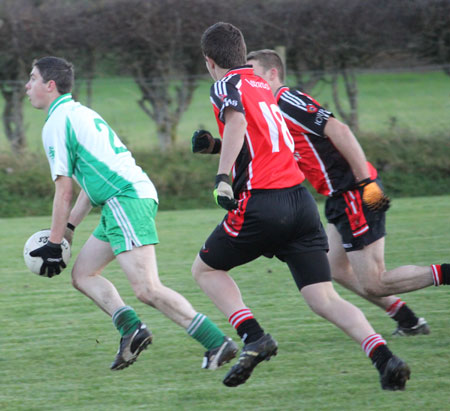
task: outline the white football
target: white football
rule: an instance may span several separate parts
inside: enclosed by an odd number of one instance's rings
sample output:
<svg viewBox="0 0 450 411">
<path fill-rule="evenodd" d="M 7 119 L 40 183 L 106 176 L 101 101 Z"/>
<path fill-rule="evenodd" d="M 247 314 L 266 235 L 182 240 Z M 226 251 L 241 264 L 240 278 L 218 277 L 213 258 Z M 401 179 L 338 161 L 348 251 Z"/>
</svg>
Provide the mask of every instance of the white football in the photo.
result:
<svg viewBox="0 0 450 411">
<path fill-rule="evenodd" d="M 32 257 L 29 253 L 45 245 L 48 241 L 50 234 L 50 230 L 49 229 L 45 230 L 41 230 L 35 233 L 29 237 L 25 244 L 23 253 L 24 257 L 25 263 L 29 270 L 35 274 L 39 275 L 40 270 L 43 260 L 41 257 Z M 63 238 L 62 247 L 62 255 L 64 263 L 67 265 L 70 259 L 71 253 L 70 246 L 67 240 Z"/>
</svg>

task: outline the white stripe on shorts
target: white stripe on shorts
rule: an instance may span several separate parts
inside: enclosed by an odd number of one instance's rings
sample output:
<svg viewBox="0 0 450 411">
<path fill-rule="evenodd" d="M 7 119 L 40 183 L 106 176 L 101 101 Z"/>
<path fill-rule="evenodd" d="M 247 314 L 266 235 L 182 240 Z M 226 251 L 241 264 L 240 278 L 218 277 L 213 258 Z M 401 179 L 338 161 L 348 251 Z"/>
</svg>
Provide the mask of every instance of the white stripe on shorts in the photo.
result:
<svg viewBox="0 0 450 411">
<path fill-rule="evenodd" d="M 133 246 L 134 245 L 138 247 L 142 245 L 137 236 L 133 228 L 131 223 L 128 218 L 118 199 L 114 197 L 107 201 L 107 203 L 111 210 L 117 222 L 123 233 L 125 241 L 126 246 L 126 250 L 132 250 Z"/>
</svg>

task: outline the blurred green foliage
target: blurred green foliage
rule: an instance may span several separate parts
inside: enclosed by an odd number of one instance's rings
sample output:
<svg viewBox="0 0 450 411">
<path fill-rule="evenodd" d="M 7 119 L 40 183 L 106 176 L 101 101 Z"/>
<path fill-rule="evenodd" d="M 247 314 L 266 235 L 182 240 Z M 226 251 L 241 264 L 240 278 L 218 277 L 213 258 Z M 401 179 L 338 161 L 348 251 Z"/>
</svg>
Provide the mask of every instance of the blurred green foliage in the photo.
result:
<svg viewBox="0 0 450 411">
<path fill-rule="evenodd" d="M 369 160 L 374 164 L 382 178 L 387 193 L 392 197 L 405 197 L 450 194 L 450 135 L 440 135 L 420 137 L 407 130 L 394 130 L 386 134 L 360 134 L 359 139 Z M 150 152 L 138 151 L 135 155 L 137 163 L 146 171 L 157 188 L 160 200 L 160 210 L 207 208 L 215 207 L 212 194 L 213 185 L 218 163 L 218 156 L 210 155 L 193 154 L 187 144 L 179 144 L 174 150 L 166 152 L 155 149 Z M 54 186 L 50 176 L 48 164 L 42 154 L 27 154 L 18 159 L 5 155 L 0 157 L 0 217 L 43 215 L 51 214 Z M 321 197 L 315 194 L 316 200 Z"/>
</svg>

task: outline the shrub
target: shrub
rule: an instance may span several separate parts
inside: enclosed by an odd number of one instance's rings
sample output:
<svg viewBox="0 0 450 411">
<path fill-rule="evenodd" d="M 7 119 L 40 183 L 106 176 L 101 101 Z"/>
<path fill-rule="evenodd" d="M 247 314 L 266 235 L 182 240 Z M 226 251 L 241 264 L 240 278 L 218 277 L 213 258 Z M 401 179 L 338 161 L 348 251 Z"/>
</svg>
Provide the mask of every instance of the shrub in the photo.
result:
<svg viewBox="0 0 450 411">
<path fill-rule="evenodd" d="M 396 130 L 395 134 L 385 135 L 362 134 L 359 138 L 368 158 L 380 172 L 387 193 L 392 197 L 406 197 L 448 194 L 450 186 L 450 136 L 418 137 L 409 132 Z M 139 152 L 135 153 L 136 161 L 148 174 L 157 188 L 160 200 L 160 210 L 204 208 L 214 207 L 212 192 L 219 156 L 192 154 L 189 147 L 181 145 L 171 151 L 163 152 L 157 149 L 147 153 Z M 47 160 L 41 155 L 29 154 L 18 158 L 0 156 L 0 217 L 43 215 L 51 214 L 54 186 L 51 180 Z M 314 193 L 316 200 L 321 197 Z"/>
<path fill-rule="evenodd" d="M 378 170 L 382 178 L 386 191 L 393 197 L 404 197 L 449 194 L 450 190 L 450 135 L 442 135 L 419 137 L 406 130 L 395 130 L 390 136 L 366 134 L 358 137 L 364 149 L 367 157 Z"/>
</svg>

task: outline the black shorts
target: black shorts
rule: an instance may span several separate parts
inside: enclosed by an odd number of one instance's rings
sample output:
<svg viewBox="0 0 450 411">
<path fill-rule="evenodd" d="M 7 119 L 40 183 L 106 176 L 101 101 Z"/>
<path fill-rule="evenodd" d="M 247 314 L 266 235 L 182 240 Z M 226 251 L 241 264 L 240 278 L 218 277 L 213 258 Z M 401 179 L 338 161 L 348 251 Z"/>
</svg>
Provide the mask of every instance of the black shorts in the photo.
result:
<svg viewBox="0 0 450 411">
<path fill-rule="evenodd" d="M 385 212 L 375 212 L 368 209 L 362 201 L 362 196 L 363 188 L 359 188 L 355 190 L 350 190 L 338 196 L 328 198 L 325 207 L 325 215 L 328 222 L 335 225 L 342 238 L 342 244 L 346 252 L 359 250 L 385 236 L 386 235 L 385 226 Z M 377 179 L 377 183 L 381 186 L 381 182 Z"/>
<path fill-rule="evenodd" d="M 199 253 L 202 260 L 212 268 L 228 271 L 234 267 L 247 263 L 263 255 L 270 258 L 275 256 L 282 261 L 288 262 L 292 260 L 292 256 L 315 251 L 321 251 L 325 254 L 328 250 L 328 242 L 326 234 L 321 223 L 316 203 L 309 192 L 302 185 L 286 189 L 274 190 L 255 190 L 245 193 L 239 201 L 239 208 L 228 213 L 208 238 Z M 312 275 L 313 279 L 310 283 L 328 281 L 332 278 L 323 269 Z"/>
</svg>

